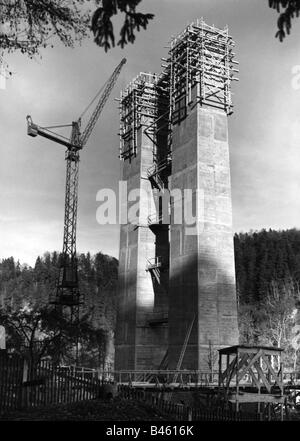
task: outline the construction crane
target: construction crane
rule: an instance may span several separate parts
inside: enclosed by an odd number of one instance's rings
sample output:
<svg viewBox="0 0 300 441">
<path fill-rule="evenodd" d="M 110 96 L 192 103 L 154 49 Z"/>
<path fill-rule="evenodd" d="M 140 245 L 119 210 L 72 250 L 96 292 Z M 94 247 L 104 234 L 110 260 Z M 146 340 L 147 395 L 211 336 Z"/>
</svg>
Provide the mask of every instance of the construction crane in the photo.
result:
<svg viewBox="0 0 300 441">
<path fill-rule="evenodd" d="M 71 320 L 79 317 L 79 308 L 83 301 L 83 297 L 79 290 L 78 275 L 78 268 L 76 252 L 76 238 L 78 194 L 79 152 L 86 144 L 103 109 L 117 80 L 123 66 L 126 62 L 125 57 L 116 68 L 106 83 L 82 114 L 78 120 L 69 125 L 46 127 L 41 127 L 33 123 L 31 116 L 27 115 L 27 132 L 29 136 L 35 137 L 39 135 L 66 147 L 65 157 L 66 161 L 66 176 L 65 205 L 63 243 L 62 259 L 54 297 L 50 298 L 50 303 L 62 309 L 70 308 Z M 81 134 L 81 117 L 91 106 L 100 95 L 100 97 L 94 110 L 83 132 Z M 72 127 L 70 139 L 52 131 L 52 129 L 61 127 Z"/>
</svg>

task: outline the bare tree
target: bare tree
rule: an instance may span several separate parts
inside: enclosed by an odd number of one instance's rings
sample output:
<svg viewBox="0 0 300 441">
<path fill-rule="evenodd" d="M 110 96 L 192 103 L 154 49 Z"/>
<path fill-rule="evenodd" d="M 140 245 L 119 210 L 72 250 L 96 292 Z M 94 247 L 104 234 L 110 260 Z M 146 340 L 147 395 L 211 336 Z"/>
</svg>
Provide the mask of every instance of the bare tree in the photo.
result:
<svg viewBox="0 0 300 441">
<path fill-rule="evenodd" d="M 53 37 L 57 37 L 65 46 L 72 47 L 76 41 L 80 40 L 88 35 L 90 18 L 89 12 L 83 12 L 82 6 L 85 0 L 2 0 L 0 3 L 0 48 L 4 51 L 10 52 L 17 50 L 32 57 L 37 54 L 42 47 L 53 46 Z"/>
<path fill-rule="evenodd" d="M 240 344 L 255 344 L 257 340 L 257 330 L 255 322 L 255 316 L 257 312 L 257 308 L 252 304 L 245 304 L 239 303 L 238 310 L 238 319 L 240 338 Z"/>
<path fill-rule="evenodd" d="M 12 350 L 26 357 L 31 364 L 37 363 L 44 355 L 48 355 L 51 346 L 59 350 L 58 345 L 60 341 L 61 331 L 58 326 L 54 327 L 49 325 L 51 321 L 51 312 L 44 309 L 39 309 L 27 303 L 17 310 L 8 307 L 0 309 L 0 323 L 5 327 L 8 338 L 8 347 Z"/>
<path fill-rule="evenodd" d="M 96 329 L 91 325 L 89 315 L 87 314 L 81 317 L 76 321 L 71 323 L 69 320 L 53 308 L 46 307 L 42 308 L 28 303 L 16 311 L 9 307 L 0 309 L 0 324 L 5 327 L 7 334 L 7 347 L 11 350 L 22 355 L 27 358 L 31 365 L 35 365 L 45 356 L 49 357 L 54 363 L 63 362 L 75 363 L 76 357 L 74 346 L 75 342 L 79 338 L 81 348 L 80 355 L 81 362 L 87 359 L 97 360 L 106 349 L 106 332 L 101 329 Z"/>
<path fill-rule="evenodd" d="M 59 39 L 66 47 L 73 47 L 76 41 L 80 42 L 84 38 L 90 35 L 91 30 L 94 36 L 94 40 L 98 46 L 103 47 L 106 51 L 115 44 L 114 30 L 112 21 L 113 17 L 119 13 L 125 17 L 120 32 L 120 37 L 118 43 L 122 48 L 128 43 L 135 42 L 135 33 L 142 29 L 146 29 L 149 22 L 154 16 L 153 14 L 139 12 L 137 9 L 142 0 L 96 0 L 92 2 L 85 0 L 1 0 L 0 5 L 0 50 L 9 52 L 17 50 L 32 57 L 39 53 L 40 49 L 49 46 L 53 47 L 54 37 Z M 92 12 L 89 6 L 94 3 L 97 8 Z"/>
<path fill-rule="evenodd" d="M 291 331 L 291 339 L 290 341 L 291 347 L 293 351 L 293 371 L 295 372 L 297 368 L 297 364 L 298 356 L 300 348 L 300 303 L 298 300 L 295 305 L 295 308 L 293 312 L 293 320 L 294 318 L 293 325 Z"/>
<path fill-rule="evenodd" d="M 291 335 L 294 322 L 294 313 L 296 302 L 299 296 L 298 289 L 291 278 L 282 282 L 272 281 L 262 306 L 264 317 L 264 323 L 263 332 L 261 337 L 267 341 L 270 344 L 287 349 L 291 342 Z"/>
<path fill-rule="evenodd" d="M 213 377 L 214 369 L 218 360 L 218 353 L 214 345 L 210 339 L 209 342 L 207 357 L 206 362 L 207 363 L 210 374 L 210 382 L 214 381 L 213 380 Z"/>
</svg>

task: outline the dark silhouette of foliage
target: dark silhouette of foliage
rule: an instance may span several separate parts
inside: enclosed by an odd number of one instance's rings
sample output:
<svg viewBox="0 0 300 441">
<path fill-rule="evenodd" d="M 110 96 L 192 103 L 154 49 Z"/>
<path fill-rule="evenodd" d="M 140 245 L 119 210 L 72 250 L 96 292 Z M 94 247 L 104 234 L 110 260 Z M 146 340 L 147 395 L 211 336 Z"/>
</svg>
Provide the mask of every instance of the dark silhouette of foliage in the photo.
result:
<svg viewBox="0 0 300 441">
<path fill-rule="evenodd" d="M 94 40 L 96 44 L 102 47 L 107 51 L 111 46 L 115 47 L 115 41 L 114 30 L 112 21 L 112 17 L 120 12 L 126 16 L 120 31 L 120 38 L 117 44 L 123 48 L 126 44 L 135 42 L 135 31 L 140 31 L 141 28 L 146 29 L 150 19 L 153 19 L 154 15 L 149 13 L 144 14 L 136 11 L 137 6 L 141 3 L 141 0 L 104 0 L 96 2 L 102 5 L 93 13 L 91 28 L 94 35 Z"/>
<path fill-rule="evenodd" d="M 151 13 L 143 13 L 136 10 L 143 0 L 95 0 L 91 2 L 84 0 L 1 0 L 0 5 L 0 48 L 4 51 L 13 51 L 18 50 L 32 57 L 37 54 L 42 47 L 53 46 L 53 37 L 57 37 L 66 47 L 73 47 L 76 40 L 80 41 L 92 31 L 95 43 L 106 51 L 115 46 L 115 33 L 112 19 L 119 13 L 125 16 L 120 31 L 120 37 L 117 43 L 122 48 L 129 43 L 134 43 L 136 36 L 134 35 L 142 29 L 147 29 L 148 24 L 155 16 Z M 276 36 L 281 42 L 289 34 L 292 26 L 292 20 L 300 15 L 300 0 L 269 0 L 269 7 L 276 10 L 279 14 L 277 23 L 278 29 Z M 95 3 L 97 9 L 93 12 L 86 7 L 91 3 Z"/>
<path fill-rule="evenodd" d="M 292 25 L 292 21 L 295 17 L 299 17 L 300 13 L 300 0 L 269 0 L 269 4 L 270 8 L 276 9 L 279 14 L 279 17 L 277 22 L 278 30 L 276 34 L 276 38 L 278 38 L 282 42 L 286 35 L 291 33 L 290 32 Z"/>
<path fill-rule="evenodd" d="M 9 52 L 17 50 L 32 57 L 39 53 L 39 49 L 49 45 L 49 40 L 54 36 L 58 37 L 63 44 L 68 47 L 73 47 L 75 42 L 88 35 L 90 18 L 89 14 L 82 12 L 82 6 L 85 0 L 2 0 L 0 3 L 0 48 Z"/>
</svg>

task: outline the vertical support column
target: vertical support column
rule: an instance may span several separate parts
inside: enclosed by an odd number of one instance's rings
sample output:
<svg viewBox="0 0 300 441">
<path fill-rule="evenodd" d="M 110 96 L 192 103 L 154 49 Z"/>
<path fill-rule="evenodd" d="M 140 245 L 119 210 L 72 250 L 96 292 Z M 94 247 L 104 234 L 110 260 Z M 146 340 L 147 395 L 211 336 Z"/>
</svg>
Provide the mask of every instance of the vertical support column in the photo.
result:
<svg viewBox="0 0 300 441">
<path fill-rule="evenodd" d="M 146 271 L 147 259 L 155 255 L 155 239 L 154 235 L 147 225 L 148 202 L 151 201 L 151 185 L 143 175 L 143 170 L 146 170 L 153 149 L 149 141 L 143 134 L 140 127 L 137 139 L 137 155 L 130 161 L 125 161 L 123 168 L 123 179 L 127 184 L 127 197 L 135 193 L 139 197 L 134 201 L 128 201 L 128 213 L 130 217 L 135 211 L 138 217 L 134 223 L 129 222 L 125 225 L 121 225 L 120 236 L 119 281 L 119 303 L 116 340 L 116 370 L 123 369 L 137 369 L 148 368 L 152 358 L 148 340 L 149 328 L 147 321 L 147 314 L 153 310 L 154 298 L 151 276 Z"/>
<path fill-rule="evenodd" d="M 172 41 L 170 51 L 172 103 L 173 127 L 171 193 L 181 193 L 182 206 L 175 201 L 173 207 L 170 236 L 170 295 L 169 324 L 169 352 L 170 368 L 175 368 L 178 360 L 182 354 L 184 339 L 196 311 L 197 317 L 186 348 L 181 369 L 191 369 L 208 370 L 209 344 L 215 349 L 238 344 L 238 333 L 232 219 L 230 172 L 227 117 L 232 108 L 229 86 L 232 78 L 232 48 L 234 44 L 228 34 L 228 29 L 220 30 L 201 22 L 190 26 Z M 181 209 L 182 221 L 177 217 Z M 190 82 L 182 81 L 189 75 Z M 186 107 L 186 97 L 191 104 Z"/>
<path fill-rule="evenodd" d="M 121 225 L 120 238 L 119 280 L 119 300 L 117 321 L 115 367 L 116 370 L 124 369 L 137 370 L 157 368 L 166 350 L 167 344 L 167 334 L 162 326 L 150 327 L 149 318 L 155 307 L 155 296 L 152 278 L 150 272 L 146 270 L 148 260 L 156 257 L 156 237 L 153 231 L 148 227 L 148 216 L 156 211 L 151 184 L 147 175 L 148 168 L 153 167 L 154 143 L 145 133 L 145 128 L 151 124 L 157 111 L 154 86 L 156 78 L 148 74 L 141 74 L 131 84 L 125 92 L 121 105 L 123 112 L 121 116 L 121 134 L 123 140 L 121 154 L 124 160 L 123 167 L 123 181 L 127 182 L 128 216 L 128 224 Z M 132 222 L 134 214 L 137 220 Z"/>
<path fill-rule="evenodd" d="M 179 356 L 184 337 L 195 312 L 198 311 L 197 323 L 192 332 L 183 363 L 183 368 L 192 369 L 207 369 L 207 355 L 209 340 L 215 348 L 238 344 L 237 313 L 235 283 L 235 275 L 231 207 L 229 158 L 227 132 L 227 117 L 224 113 L 210 109 L 203 109 L 198 104 L 181 124 L 173 128 L 173 149 L 171 191 L 180 189 L 183 195 L 186 190 L 192 191 L 195 212 L 196 199 L 198 204 L 197 221 L 189 225 L 184 218 L 182 225 L 171 224 L 170 284 L 171 300 L 170 307 L 170 347 L 174 367 Z M 186 208 L 189 204 L 183 204 Z"/>
</svg>

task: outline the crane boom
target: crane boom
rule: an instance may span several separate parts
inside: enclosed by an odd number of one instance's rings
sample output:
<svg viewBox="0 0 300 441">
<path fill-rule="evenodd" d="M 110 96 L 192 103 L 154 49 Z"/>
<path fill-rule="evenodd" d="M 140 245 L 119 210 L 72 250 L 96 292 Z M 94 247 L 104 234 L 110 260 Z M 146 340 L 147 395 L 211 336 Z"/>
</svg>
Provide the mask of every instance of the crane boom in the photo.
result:
<svg viewBox="0 0 300 441">
<path fill-rule="evenodd" d="M 96 123 L 106 103 L 115 84 L 123 66 L 126 62 L 126 58 L 123 58 L 119 65 L 118 65 L 108 81 L 108 83 L 96 106 L 86 127 L 80 139 L 81 148 L 87 143 L 88 139 L 91 134 Z"/>
</svg>

